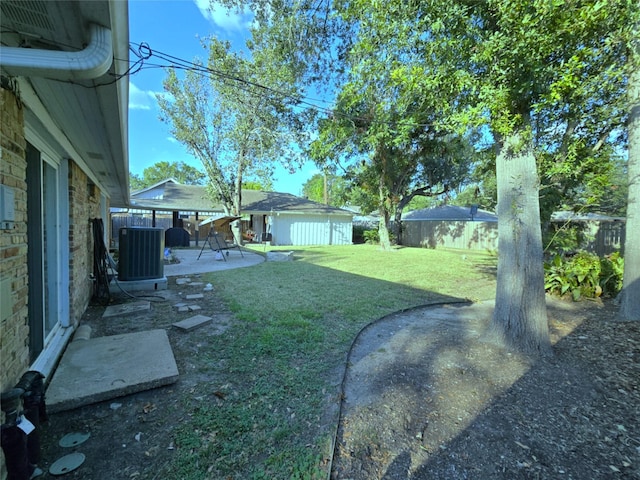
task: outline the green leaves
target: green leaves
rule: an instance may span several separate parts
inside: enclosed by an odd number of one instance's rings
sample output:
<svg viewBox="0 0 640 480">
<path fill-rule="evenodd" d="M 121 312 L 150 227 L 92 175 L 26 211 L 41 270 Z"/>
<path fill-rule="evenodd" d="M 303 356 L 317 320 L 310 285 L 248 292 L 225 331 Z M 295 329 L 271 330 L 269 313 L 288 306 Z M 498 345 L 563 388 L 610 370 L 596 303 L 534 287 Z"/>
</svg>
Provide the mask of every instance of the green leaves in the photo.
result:
<svg viewBox="0 0 640 480">
<path fill-rule="evenodd" d="M 622 288 L 622 278 L 624 267 L 624 261 L 617 252 L 609 257 L 600 258 L 596 255 L 583 251 L 570 258 L 564 258 L 560 255 L 556 255 L 544 265 L 545 271 L 545 291 L 562 296 L 569 293 L 575 302 L 583 298 L 591 298 L 598 297 L 603 294 L 614 297 Z"/>
</svg>

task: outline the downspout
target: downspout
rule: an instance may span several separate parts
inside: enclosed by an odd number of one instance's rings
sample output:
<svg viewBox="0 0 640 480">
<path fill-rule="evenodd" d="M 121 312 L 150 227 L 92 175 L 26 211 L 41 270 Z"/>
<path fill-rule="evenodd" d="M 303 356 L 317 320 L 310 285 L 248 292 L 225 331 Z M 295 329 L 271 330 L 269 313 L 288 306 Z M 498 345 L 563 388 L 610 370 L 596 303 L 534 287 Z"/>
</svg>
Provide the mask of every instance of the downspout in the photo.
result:
<svg viewBox="0 0 640 480">
<path fill-rule="evenodd" d="M 98 78 L 107 72 L 113 63 L 113 50 L 111 30 L 96 24 L 90 24 L 90 42 L 83 50 L 75 52 L 67 52 L 39 49 L 0 46 L 0 65 L 8 74 L 16 76 L 41 77 L 63 80 L 84 80 Z"/>
</svg>

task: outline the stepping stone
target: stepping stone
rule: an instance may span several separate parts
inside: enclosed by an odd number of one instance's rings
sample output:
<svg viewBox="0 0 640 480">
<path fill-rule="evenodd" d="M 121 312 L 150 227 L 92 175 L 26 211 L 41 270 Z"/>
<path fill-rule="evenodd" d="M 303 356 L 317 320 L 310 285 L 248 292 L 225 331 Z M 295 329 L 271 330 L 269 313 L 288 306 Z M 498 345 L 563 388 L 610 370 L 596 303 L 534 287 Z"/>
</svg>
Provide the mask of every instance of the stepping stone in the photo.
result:
<svg viewBox="0 0 640 480">
<path fill-rule="evenodd" d="M 190 278 L 180 278 L 176 279 L 176 285 L 183 285 L 188 284 L 192 281 L 191 280 Z"/>
<path fill-rule="evenodd" d="M 184 331 L 189 331 L 193 329 L 206 324 L 212 321 L 212 317 L 201 315 L 197 315 L 186 319 L 179 322 L 173 323 L 173 326 Z"/>
<path fill-rule="evenodd" d="M 195 311 L 203 309 L 202 308 L 201 306 L 197 305 L 192 305 L 187 308 L 191 311 Z"/>
<path fill-rule="evenodd" d="M 190 310 L 189 306 L 185 305 L 184 306 L 180 306 L 178 309 L 178 312 L 188 312 Z"/>
<path fill-rule="evenodd" d="M 200 299 L 204 298 L 204 295 L 201 293 L 197 294 L 193 294 L 187 295 L 186 296 L 185 298 L 188 300 Z"/>
<path fill-rule="evenodd" d="M 185 306 L 187 306 L 187 303 L 181 302 L 174 305 L 175 308 L 179 308 Z"/>
<path fill-rule="evenodd" d="M 267 251 L 266 261 L 293 261 L 294 255 L 294 251 Z"/>
<path fill-rule="evenodd" d="M 188 285 L 193 286 L 200 286 L 204 285 L 204 282 L 192 282 Z"/>
<path fill-rule="evenodd" d="M 103 313 L 102 318 L 109 318 L 121 316 L 125 316 L 147 311 L 151 310 L 150 309 L 150 301 L 140 301 L 138 302 L 127 303 L 125 304 L 108 306 Z"/>
</svg>

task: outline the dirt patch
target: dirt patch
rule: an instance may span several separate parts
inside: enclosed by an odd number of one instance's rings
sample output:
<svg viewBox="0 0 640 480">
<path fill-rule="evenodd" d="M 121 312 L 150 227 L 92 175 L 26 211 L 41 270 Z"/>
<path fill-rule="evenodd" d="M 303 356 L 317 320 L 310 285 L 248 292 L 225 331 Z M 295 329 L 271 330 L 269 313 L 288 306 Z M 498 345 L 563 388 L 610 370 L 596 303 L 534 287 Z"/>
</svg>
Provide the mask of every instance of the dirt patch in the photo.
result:
<svg viewBox="0 0 640 480">
<path fill-rule="evenodd" d="M 389 317 L 365 329 L 351 353 L 332 474 L 334 479 L 543 479 L 640 478 L 640 324 L 614 322 L 614 306 L 591 303 L 557 303 L 549 310 L 555 355 L 534 365 L 480 339 L 487 306 L 479 305 L 467 310 L 459 306 L 425 308 Z M 169 277 L 169 290 L 153 293 L 151 312 L 126 318 L 102 319 L 103 307 L 90 307 L 81 322 L 92 327 L 92 337 L 163 328 L 167 330 L 181 377 L 175 384 L 55 414 L 42 428 L 43 470 L 57 459 L 75 450 L 87 456 L 81 468 L 62 477 L 68 479 L 168 479 L 166 472 L 179 447 L 175 443 L 176 428 L 194 413 L 185 409 L 185 401 L 216 402 L 215 394 L 203 399 L 200 386 L 205 383 L 214 389 L 226 382 L 223 364 L 201 354 L 210 337 L 222 335 L 236 321 L 213 291 L 206 293 L 203 299 L 185 303 L 201 306 L 201 310 L 180 313 L 174 305 L 185 302 L 186 294 L 202 292 L 204 285 L 176 285 L 176 277 Z M 171 324 L 195 314 L 211 315 L 213 322 L 188 332 L 178 331 Z M 88 432 L 92 436 L 81 446 L 67 450 L 57 443 L 68 432 Z M 122 296 L 115 301 L 137 301 Z"/>
<path fill-rule="evenodd" d="M 332 474 L 334 479 L 551 479 L 640 478 L 640 324 L 615 322 L 613 306 L 591 302 L 569 303 L 553 301 L 548 309 L 555 355 L 533 364 L 495 345 L 482 341 L 482 332 L 490 311 L 484 306 L 430 308 L 392 316 L 365 330 L 354 348 L 348 371 L 340 428 Z"/>
<path fill-rule="evenodd" d="M 234 320 L 232 315 L 214 292 L 203 292 L 205 285 L 198 275 L 192 275 L 190 284 L 176 285 L 176 277 L 169 277 L 168 289 L 154 292 L 133 292 L 136 296 L 151 295 L 133 299 L 121 293 L 113 296 L 112 303 L 135 302 L 141 299 L 151 301 L 151 311 L 131 316 L 102 319 L 105 306 L 90 306 L 80 324 L 91 326 L 91 338 L 156 329 L 166 329 L 180 374 L 178 381 L 174 384 L 50 415 L 49 422 L 42 427 L 42 468 L 47 470 L 55 460 L 74 451 L 82 452 L 87 458 L 79 469 L 64 475 L 65 479 L 101 480 L 106 479 L 164 479 L 163 470 L 171 462 L 176 450 L 174 430 L 191 413 L 184 410 L 184 400 L 198 397 L 197 386 L 202 382 L 217 382 L 215 370 L 202 365 L 207 362 L 198 354 L 210 337 L 224 334 Z M 199 314 L 213 317 L 212 322 L 187 332 L 172 327 L 173 323 Z M 88 432 L 91 436 L 85 443 L 72 449 L 59 447 L 58 441 L 69 432 Z M 179 312 L 177 304 L 196 306 L 197 310 Z M 186 295 L 204 293 L 203 299 L 187 300 Z M 57 478 L 47 474 L 43 478 Z"/>
</svg>

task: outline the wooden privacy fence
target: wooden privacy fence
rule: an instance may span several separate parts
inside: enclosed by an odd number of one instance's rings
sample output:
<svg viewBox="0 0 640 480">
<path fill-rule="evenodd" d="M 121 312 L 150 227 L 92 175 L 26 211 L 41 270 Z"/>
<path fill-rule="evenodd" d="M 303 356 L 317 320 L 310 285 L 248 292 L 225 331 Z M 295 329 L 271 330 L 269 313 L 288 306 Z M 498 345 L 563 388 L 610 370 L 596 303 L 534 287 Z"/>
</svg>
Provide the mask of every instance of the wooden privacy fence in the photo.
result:
<svg viewBox="0 0 640 480">
<path fill-rule="evenodd" d="M 402 245 L 426 248 L 436 248 L 440 247 L 476 250 L 498 250 L 498 222 L 466 221 L 447 221 L 421 220 L 419 221 L 403 221 L 402 226 Z"/>
<path fill-rule="evenodd" d="M 589 249 L 600 256 L 604 256 L 617 251 L 624 253 L 625 231 L 625 222 L 616 222 L 601 222 L 599 223 L 593 244 L 589 245 Z"/>
<path fill-rule="evenodd" d="M 404 221 L 402 225 L 402 244 L 406 246 L 429 248 L 457 248 L 462 249 L 498 251 L 498 222 L 468 221 L 422 220 L 419 221 Z M 579 248 L 604 256 L 616 251 L 623 253 L 625 234 L 625 223 L 618 221 L 601 221 L 599 222 L 587 222 L 581 223 L 581 240 Z"/>
</svg>

